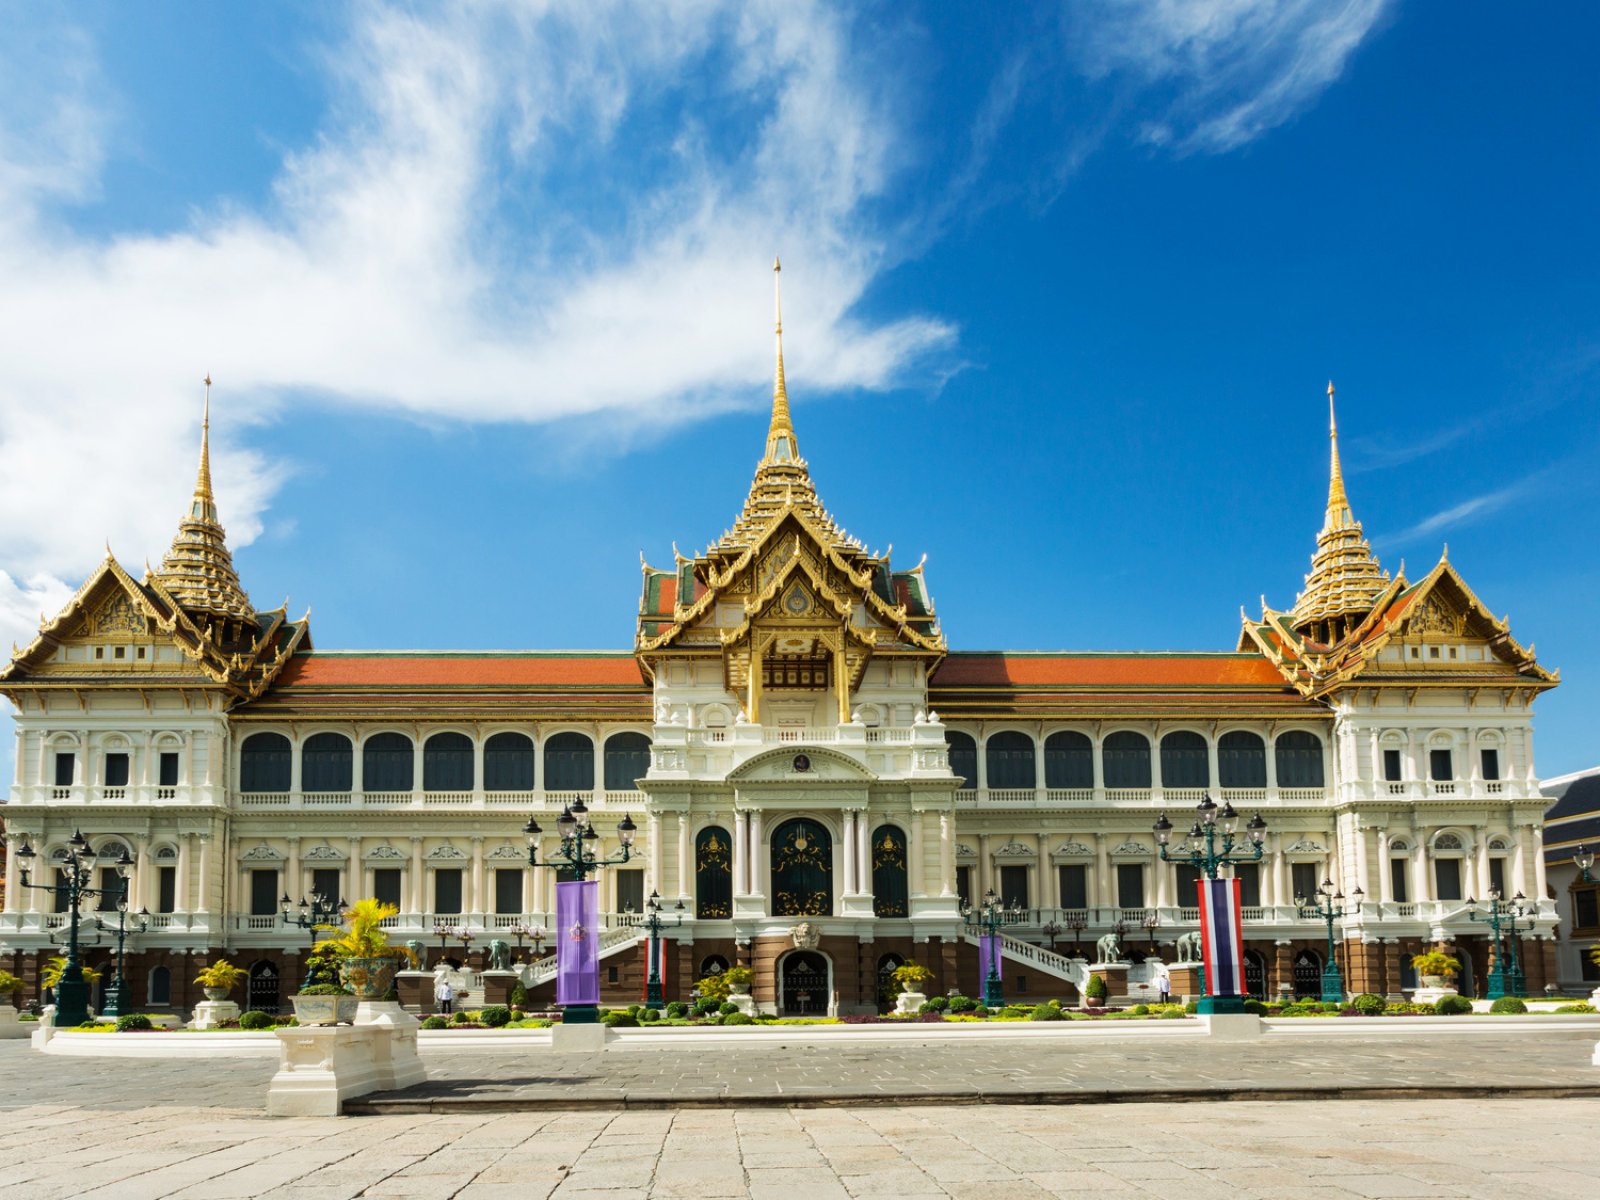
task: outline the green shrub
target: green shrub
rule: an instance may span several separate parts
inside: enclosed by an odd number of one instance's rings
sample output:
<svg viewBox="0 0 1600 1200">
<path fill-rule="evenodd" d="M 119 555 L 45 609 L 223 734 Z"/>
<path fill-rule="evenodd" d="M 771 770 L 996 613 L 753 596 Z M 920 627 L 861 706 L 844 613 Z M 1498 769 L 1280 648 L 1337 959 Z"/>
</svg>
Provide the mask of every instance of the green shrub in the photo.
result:
<svg viewBox="0 0 1600 1200">
<path fill-rule="evenodd" d="M 1352 1007 L 1363 1016 L 1376 1016 L 1381 1015 L 1385 1012 L 1386 1004 L 1384 997 L 1370 992 L 1357 995 L 1352 1002 Z"/>
<path fill-rule="evenodd" d="M 926 1001 L 919 1005 L 917 1011 L 919 1015 L 935 1015 L 939 1014 L 941 1010 L 933 1005 L 933 1001 Z"/>
<path fill-rule="evenodd" d="M 1554 1010 L 1558 1013 L 1587 1013 L 1591 1014 L 1596 1012 L 1595 1005 L 1588 1003 L 1574 1003 L 1572 1004 L 1563 1005 Z M 27 1019 L 25 1015 L 19 1019 Z"/>
<path fill-rule="evenodd" d="M 716 998 L 708 997 L 703 997 L 694 1004 L 693 1012 L 696 1017 L 704 1018 L 717 1013 L 721 1006 L 722 1001 Z"/>
<path fill-rule="evenodd" d="M 528 995 L 525 987 L 520 981 L 512 987 L 508 998 L 511 1008 L 525 1008 L 528 1002 Z"/>
<path fill-rule="evenodd" d="M 336 983 L 327 983 L 316 983 L 300 988 L 296 994 L 303 995 L 345 995 L 350 994 L 348 989 Z"/>
<path fill-rule="evenodd" d="M 1253 997 L 1245 999 L 1243 1006 L 1246 1012 L 1254 1014 L 1258 1016 L 1264 1016 L 1268 1015 L 1268 1009 L 1266 1004 L 1262 1001 Z"/>
<path fill-rule="evenodd" d="M 949 996 L 937 995 L 928 999 L 922 1007 L 926 1010 L 934 1012 L 943 1012 L 949 1009 L 950 1005 L 950 1000 Z"/>
<path fill-rule="evenodd" d="M 1141 1003 L 1133 1006 L 1129 1011 L 1131 1015 L 1142 1016 L 1149 1015 L 1151 1011 L 1149 1005 Z"/>
<path fill-rule="evenodd" d="M 1515 996 L 1504 996 L 1492 1002 L 1489 1011 L 1493 1014 L 1522 1014 L 1528 1011 L 1526 1003 L 1521 999 Z"/>
<path fill-rule="evenodd" d="M 1448 994 L 1438 998 L 1434 1005 L 1434 1011 L 1440 1015 L 1461 1015 L 1471 1013 L 1473 1004 L 1467 999 L 1459 995 Z"/>
<path fill-rule="evenodd" d="M 1104 978 L 1100 976 L 1091 976 L 1085 988 L 1085 997 L 1094 1006 L 1103 1006 L 1109 994 L 1108 987 Z"/>
<path fill-rule="evenodd" d="M 501 1028 L 508 1024 L 511 1019 L 510 1009 L 505 1006 L 495 1005 L 484 1008 L 479 1016 L 480 1023 L 491 1028 Z"/>
<path fill-rule="evenodd" d="M 991 1010 L 985 1005 L 981 1003 L 976 1003 L 969 1014 L 975 1017 L 986 1018 L 990 1016 Z"/>
<path fill-rule="evenodd" d="M 452 1016 L 451 1020 L 453 1024 L 462 1025 L 469 1023 L 470 1017 L 466 1011 L 456 1011 Z"/>
<path fill-rule="evenodd" d="M 745 1014 L 736 1010 L 732 1013 L 726 1014 L 723 1017 L 722 1024 L 731 1026 L 736 1025 L 749 1025 L 753 1023 L 752 1018 Z"/>
<path fill-rule="evenodd" d="M 952 1013 L 970 1013 L 977 1005 L 977 1000 L 958 994 L 948 997 L 948 1011 Z"/>
<path fill-rule="evenodd" d="M 153 1027 L 153 1023 L 147 1015 L 141 1014 L 126 1014 L 117 1019 L 115 1026 L 117 1032 L 150 1031 Z"/>
<path fill-rule="evenodd" d="M 625 1010 L 612 1010 L 605 1013 L 602 1017 L 602 1022 L 610 1028 L 635 1028 L 639 1026 L 639 1020 L 635 1015 Z"/>
<path fill-rule="evenodd" d="M 1182 1019 L 1184 1015 L 1184 1011 L 1182 1008 L 1172 1007 L 1163 1009 L 1156 1015 L 1161 1019 Z"/>
<path fill-rule="evenodd" d="M 1032 1011 L 1026 1005 L 1008 1004 L 999 1010 L 998 1015 L 1002 1018 L 1012 1019 L 1025 1018 L 1029 1016 Z"/>
<path fill-rule="evenodd" d="M 1059 1021 L 1064 1019 L 1060 1009 L 1052 1007 L 1047 1004 L 1041 1004 L 1030 1011 L 1028 1019 L 1034 1021 Z"/>
<path fill-rule="evenodd" d="M 721 1003 L 718 1011 L 725 1017 L 739 1012 L 739 1006 L 730 1001 Z"/>
<path fill-rule="evenodd" d="M 662 1016 L 662 1011 L 647 1007 L 640 1009 L 637 1015 L 640 1020 L 645 1023 L 654 1022 L 660 1020 Z"/>
<path fill-rule="evenodd" d="M 666 1013 L 669 1018 L 674 1019 L 682 1019 L 688 1016 L 689 1010 L 689 1006 L 685 1002 L 679 1001 L 668 1002 L 666 1009 Z"/>
<path fill-rule="evenodd" d="M 1187 1014 L 1195 1014 L 1198 1010 L 1198 1001 L 1192 1000 L 1185 1003 L 1183 1011 Z"/>
<path fill-rule="evenodd" d="M 255 1031 L 270 1028 L 273 1023 L 273 1018 L 261 1010 L 250 1010 L 241 1014 L 239 1021 L 240 1030 Z"/>
<path fill-rule="evenodd" d="M 631 1015 L 637 1017 L 641 1011 L 642 1005 L 638 1004 L 631 1004 L 624 1009 Z"/>
<path fill-rule="evenodd" d="M 421 1022 L 421 1028 L 427 1030 L 437 1030 L 447 1028 L 449 1023 L 443 1015 L 430 1015 Z"/>
</svg>

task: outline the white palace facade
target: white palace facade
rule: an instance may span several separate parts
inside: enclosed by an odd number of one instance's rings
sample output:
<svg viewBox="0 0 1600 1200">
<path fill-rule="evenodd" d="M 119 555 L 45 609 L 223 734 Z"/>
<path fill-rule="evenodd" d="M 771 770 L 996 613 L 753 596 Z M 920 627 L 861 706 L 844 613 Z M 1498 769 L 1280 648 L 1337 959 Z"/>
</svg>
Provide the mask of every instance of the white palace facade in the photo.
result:
<svg viewBox="0 0 1600 1200">
<path fill-rule="evenodd" d="M 1556 911 L 1546 883 L 1531 718 L 1534 697 L 1557 682 L 1480 602 L 1446 558 L 1416 581 L 1380 570 L 1347 500 L 1334 429 L 1328 506 L 1303 590 L 1290 608 L 1243 619 L 1236 647 L 1215 653 L 968 652 L 948 648 L 921 566 L 899 571 L 841 528 L 822 505 L 797 442 L 786 395 L 780 329 L 770 431 L 741 513 L 701 554 L 645 568 L 633 648 L 612 653 L 349 652 L 314 649 L 308 620 L 253 607 L 235 571 L 213 497 L 205 432 L 193 501 L 161 566 L 137 579 L 110 555 L 0 674 L 0 690 L 16 707 L 16 774 L 3 812 L 7 847 L 0 961 L 36 993 L 39 970 L 65 939 L 67 918 L 48 893 L 19 887 L 17 850 L 30 845 L 44 874 L 78 829 L 100 852 L 130 851 L 132 905 L 152 914 L 128 957 L 133 1002 L 154 1010 L 192 1005 L 197 963 L 224 954 L 251 971 L 250 1004 L 273 1008 L 295 978 L 308 936 L 280 918 L 280 898 L 381 896 L 400 907 L 391 936 L 425 943 L 427 956 L 479 963 L 494 938 L 532 962 L 530 931 L 545 932 L 553 905 L 554 872 L 529 867 L 521 827 L 531 814 L 550 832 L 562 808 L 584 800 L 608 853 L 625 812 L 640 825 L 633 861 L 601 872 L 607 999 L 638 997 L 643 985 L 639 930 L 625 915 L 659 892 L 668 915 L 667 997 L 684 997 L 699 973 L 740 962 L 756 969 L 756 999 L 779 1009 L 818 1008 L 818 988 L 844 1012 L 875 1007 L 884 970 L 910 958 L 935 969 L 934 988 L 977 993 L 976 954 L 961 908 L 991 889 L 1017 910 L 1007 930 L 1007 990 L 1022 997 L 1072 996 L 1084 972 L 1073 950 L 1116 928 L 1136 961 L 1197 926 L 1192 871 L 1161 862 L 1150 826 L 1165 811 L 1182 832 L 1206 794 L 1269 821 L 1263 860 L 1242 868 L 1251 988 L 1316 992 L 1328 942 L 1324 923 L 1295 902 L 1331 878 L 1351 910 L 1333 929 L 1349 988 L 1399 995 L 1414 985 L 1408 957 L 1429 942 L 1451 942 L 1468 966 L 1462 990 L 1482 989 L 1491 951 L 1465 903 L 1495 887 L 1532 898 L 1539 913 L 1521 948 L 1531 990 L 1552 978 Z M 105 967 L 112 941 L 89 911 L 81 924 L 91 964 Z"/>
</svg>

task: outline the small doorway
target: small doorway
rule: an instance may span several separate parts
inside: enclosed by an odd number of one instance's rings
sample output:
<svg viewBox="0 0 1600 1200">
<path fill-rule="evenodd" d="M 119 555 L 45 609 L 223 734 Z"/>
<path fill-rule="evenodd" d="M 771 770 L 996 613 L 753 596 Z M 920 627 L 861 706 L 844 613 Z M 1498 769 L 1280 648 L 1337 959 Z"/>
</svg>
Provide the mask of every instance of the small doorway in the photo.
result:
<svg viewBox="0 0 1600 1200">
<path fill-rule="evenodd" d="M 826 1015 L 829 1005 L 830 968 L 827 959 L 819 953 L 808 951 L 794 951 L 784 958 L 781 968 L 780 1002 L 783 1014 L 789 1016 Z"/>
<path fill-rule="evenodd" d="M 1245 953 L 1245 982 L 1248 995 L 1261 1000 L 1266 1000 L 1266 979 L 1265 960 L 1259 952 L 1248 949 Z"/>
<path fill-rule="evenodd" d="M 1293 962 L 1293 979 L 1295 998 L 1318 999 L 1321 994 L 1321 983 L 1322 963 L 1319 956 L 1311 950 L 1302 950 L 1296 956 Z"/>
<path fill-rule="evenodd" d="M 247 993 L 247 1008 L 275 1015 L 279 1012 L 280 1004 L 279 971 L 271 961 L 262 960 L 252 965 L 250 969 Z"/>
</svg>

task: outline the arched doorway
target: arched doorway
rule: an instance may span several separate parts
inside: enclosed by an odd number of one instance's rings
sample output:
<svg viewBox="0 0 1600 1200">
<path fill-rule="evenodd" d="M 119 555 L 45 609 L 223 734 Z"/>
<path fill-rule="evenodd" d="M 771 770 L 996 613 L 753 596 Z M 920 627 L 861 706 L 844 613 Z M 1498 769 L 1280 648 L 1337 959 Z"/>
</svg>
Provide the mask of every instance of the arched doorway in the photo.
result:
<svg viewBox="0 0 1600 1200">
<path fill-rule="evenodd" d="M 831 964 L 825 955 L 813 951 L 791 951 L 780 963 L 780 1006 L 783 1016 L 826 1015 L 831 995 Z"/>
<path fill-rule="evenodd" d="M 776 827 L 771 837 L 771 868 L 774 916 L 830 916 L 833 912 L 831 835 L 821 823 L 807 818 L 793 818 Z"/>
<path fill-rule="evenodd" d="M 247 1008 L 271 1014 L 277 1014 L 280 1006 L 279 971 L 271 961 L 261 960 L 250 966 L 247 990 Z"/>
<path fill-rule="evenodd" d="M 1261 1000 L 1266 1000 L 1266 974 L 1265 961 L 1261 953 L 1248 949 L 1245 953 L 1245 980 L 1247 994 Z"/>
<path fill-rule="evenodd" d="M 877 997 L 879 1009 L 885 1011 L 894 1008 L 901 987 L 894 978 L 893 972 L 905 964 L 903 957 L 892 952 L 879 957 L 877 968 L 877 978 L 878 982 Z"/>
<path fill-rule="evenodd" d="M 1460 995 L 1467 998 L 1476 998 L 1478 993 L 1476 971 L 1472 953 L 1458 942 L 1455 946 L 1455 954 L 1461 964 L 1455 984 Z"/>
<path fill-rule="evenodd" d="M 719 826 L 710 826 L 700 831 L 696 839 L 696 917 L 700 919 L 727 919 L 732 917 L 731 838 L 725 829 Z"/>
<path fill-rule="evenodd" d="M 884 823 L 873 832 L 871 842 L 871 863 L 874 915 L 878 917 L 904 917 L 909 916 L 907 874 L 907 845 L 905 833 L 897 826 Z"/>
<path fill-rule="evenodd" d="M 1297 999 L 1305 998 L 1316 999 L 1321 995 L 1322 962 L 1319 955 L 1306 948 L 1297 953 L 1292 966 L 1294 993 Z"/>
</svg>

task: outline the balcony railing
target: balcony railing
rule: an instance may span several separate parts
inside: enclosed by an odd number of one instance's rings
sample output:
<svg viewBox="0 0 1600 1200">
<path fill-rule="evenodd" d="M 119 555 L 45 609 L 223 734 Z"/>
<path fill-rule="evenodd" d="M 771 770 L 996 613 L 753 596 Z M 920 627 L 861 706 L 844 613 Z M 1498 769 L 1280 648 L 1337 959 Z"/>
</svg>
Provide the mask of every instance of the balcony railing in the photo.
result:
<svg viewBox="0 0 1600 1200">
<path fill-rule="evenodd" d="M 559 809 L 582 801 L 594 811 L 639 811 L 645 803 L 644 793 L 637 790 L 609 791 L 472 791 L 430 792 L 420 790 L 408 792 L 256 792 L 239 794 L 236 803 L 239 808 L 253 810 L 296 809 L 383 809 L 406 808 L 435 809 Z"/>
</svg>

